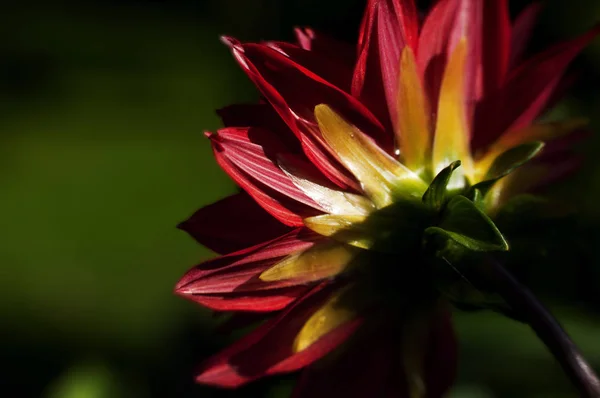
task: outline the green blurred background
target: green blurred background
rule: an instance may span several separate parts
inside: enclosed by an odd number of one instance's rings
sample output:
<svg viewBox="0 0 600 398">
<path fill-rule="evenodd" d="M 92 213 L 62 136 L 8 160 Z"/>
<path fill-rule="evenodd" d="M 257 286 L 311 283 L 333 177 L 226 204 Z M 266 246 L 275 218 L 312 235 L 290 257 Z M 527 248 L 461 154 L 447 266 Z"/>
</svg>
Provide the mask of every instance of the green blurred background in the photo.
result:
<svg viewBox="0 0 600 398">
<path fill-rule="evenodd" d="M 174 226 L 198 208 L 235 191 L 235 187 L 214 162 L 202 132 L 220 127 L 213 110 L 229 103 L 255 100 L 258 96 L 218 39 L 224 32 L 247 40 L 292 39 L 292 26 L 309 25 L 349 41 L 355 40 L 364 0 L 329 0 L 99 1 L 61 3 L 26 1 L 4 6 L 0 16 L 0 179 L 4 237 L 0 242 L 0 395 L 7 397 L 90 398 L 149 397 L 285 397 L 293 384 L 293 375 L 273 378 L 232 393 L 193 385 L 194 366 L 232 339 L 214 332 L 217 320 L 207 311 L 172 295 L 172 287 L 187 268 L 212 255 Z M 568 198 L 582 211 L 568 223 L 568 244 L 546 262 L 525 264 L 534 289 L 546 299 L 595 367 L 600 367 L 600 265 L 591 248 L 600 243 L 597 199 L 600 189 L 599 135 L 594 135 L 581 150 L 588 155 L 584 171 L 552 193 L 561 199 Z M 494 314 L 456 314 L 461 346 L 460 379 L 451 396 L 456 398 L 519 397 L 575 397 L 557 365 L 527 327 L 504 319 Z M 600 20 L 600 3 L 596 0 L 548 0 L 531 48 L 541 48 L 558 38 L 582 32 Z M 600 124 L 600 44 L 597 40 L 572 67 L 579 77 L 568 99 L 555 111 L 563 115 L 590 115 L 593 127 Z M 512 1 L 513 13 L 528 2 Z"/>
</svg>

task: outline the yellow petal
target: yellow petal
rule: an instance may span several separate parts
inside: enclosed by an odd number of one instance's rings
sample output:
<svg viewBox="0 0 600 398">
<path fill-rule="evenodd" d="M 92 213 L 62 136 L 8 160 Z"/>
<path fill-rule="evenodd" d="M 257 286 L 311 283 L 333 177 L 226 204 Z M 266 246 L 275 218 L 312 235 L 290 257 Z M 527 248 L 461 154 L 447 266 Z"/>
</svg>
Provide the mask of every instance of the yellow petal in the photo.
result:
<svg viewBox="0 0 600 398">
<path fill-rule="evenodd" d="M 427 188 L 424 182 L 414 173 L 391 157 L 374 143 L 372 139 L 366 136 L 355 127 L 346 122 L 330 108 L 326 105 L 320 104 L 315 109 L 315 115 L 322 134 L 327 143 L 337 155 L 340 161 L 360 182 L 365 192 L 379 209 L 392 203 L 395 198 L 411 196 L 419 199 Z"/>
<path fill-rule="evenodd" d="M 466 102 L 464 86 L 465 86 L 465 65 L 467 50 L 466 39 L 462 38 L 457 45 L 446 65 L 439 96 L 437 119 L 432 156 L 434 175 L 453 162 L 460 159 L 463 166 L 454 173 L 449 186 L 456 188 L 460 187 L 465 183 L 461 180 L 463 175 L 472 181 L 473 175 L 473 164 L 469 149 L 468 134 L 468 129 L 465 106 Z"/>
<path fill-rule="evenodd" d="M 561 137 L 584 127 L 589 123 L 586 119 L 574 119 L 562 122 L 555 122 L 535 124 L 519 129 L 511 130 L 505 133 L 492 145 L 481 159 L 476 162 L 477 179 L 483 178 L 496 158 L 507 150 L 524 143 L 534 141 L 546 141 Z"/>
<path fill-rule="evenodd" d="M 367 198 L 363 196 L 335 190 L 316 183 L 310 180 L 289 162 L 280 158 L 279 163 L 280 167 L 297 187 L 318 204 L 326 212 L 331 214 L 366 215 L 375 209 L 373 203 Z"/>
<path fill-rule="evenodd" d="M 284 280 L 293 280 L 303 283 L 315 281 L 334 276 L 345 270 L 348 265 L 352 262 L 361 250 L 356 248 L 334 242 L 328 242 L 316 245 L 304 251 L 290 255 L 272 267 L 265 271 L 260 276 L 261 280 L 269 282 Z"/>
<path fill-rule="evenodd" d="M 367 249 L 371 248 L 376 239 L 376 235 L 363 226 L 367 217 L 358 215 L 331 215 L 327 214 L 325 215 L 311 217 L 304 219 L 304 223 L 308 228 L 321 235 L 331 237 L 338 241 L 357 247 Z"/>
<path fill-rule="evenodd" d="M 311 316 L 302 328 L 295 339 L 293 348 L 295 352 L 299 352 L 309 347 L 323 336 L 356 317 L 356 310 L 348 303 L 346 299 L 351 291 L 353 286 L 351 285 L 334 293 L 324 305 Z"/>
<path fill-rule="evenodd" d="M 398 109 L 398 127 L 396 134 L 401 156 L 405 165 L 413 171 L 420 172 L 425 166 L 426 157 L 429 152 L 430 142 L 430 122 L 429 118 L 430 112 L 428 102 L 424 94 L 419 74 L 418 74 L 414 55 L 410 47 L 406 45 L 401 56 L 400 72 L 397 103 Z"/>
</svg>

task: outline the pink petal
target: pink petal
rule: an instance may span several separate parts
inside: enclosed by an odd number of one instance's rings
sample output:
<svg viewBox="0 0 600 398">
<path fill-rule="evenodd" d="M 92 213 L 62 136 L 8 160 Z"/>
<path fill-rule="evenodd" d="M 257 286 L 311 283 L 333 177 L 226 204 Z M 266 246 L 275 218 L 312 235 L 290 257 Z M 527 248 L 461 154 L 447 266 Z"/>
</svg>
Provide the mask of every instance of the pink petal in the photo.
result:
<svg viewBox="0 0 600 398">
<path fill-rule="evenodd" d="M 361 28 L 358 51 L 359 57 L 354 73 L 352 85 L 352 93 L 368 105 L 370 109 L 379 110 L 377 116 L 382 120 L 390 120 L 394 126 L 397 118 L 396 95 L 398 83 L 400 54 L 403 48 L 409 46 L 416 51 L 418 32 L 418 16 L 413 0 L 369 0 Z M 387 114 L 381 107 L 381 94 L 383 94 L 387 105 Z"/>
<path fill-rule="evenodd" d="M 255 200 L 246 193 L 238 193 L 204 207 L 196 212 L 188 219 L 177 226 L 185 231 L 201 244 L 220 254 L 231 253 L 272 239 L 289 232 L 290 228 L 279 222 L 257 204 Z"/>
<path fill-rule="evenodd" d="M 485 147 L 495 140 L 502 132 L 523 127 L 531 123 L 546 107 L 560 81 L 567 66 L 573 59 L 600 31 L 600 25 L 588 32 L 572 40 L 558 44 L 531 59 L 510 74 L 505 86 L 496 95 L 492 96 L 478 104 L 474 124 L 475 132 L 473 143 L 474 148 Z"/>
<path fill-rule="evenodd" d="M 347 339 L 356 329 L 360 324 L 360 320 L 351 321 L 335 329 L 304 350 L 296 353 L 293 352 L 293 343 L 299 331 L 315 310 L 319 308 L 327 299 L 331 291 L 323 284 L 313 289 L 282 313 L 266 323 L 225 350 L 206 361 L 201 368 L 196 380 L 200 383 L 230 388 L 238 387 L 251 381 L 267 375 L 291 372 L 306 366 L 327 354 Z"/>
<path fill-rule="evenodd" d="M 177 284 L 175 289 L 176 293 L 184 296 L 193 295 L 220 295 L 224 294 L 261 291 L 281 288 L 286 286 L 286 282 L 264 282 L 259 279 L 259 275 L 284 257 L 297 251 L 309 248 L 318 240 L 323 238 L 305 229 L 299 228 L 269 242 L 262 243 L 243 250 L 212 259 L 202 263 L 187 272 Z"/>
<path fill-rule="evenodd" d="M 298 43 L 303 49 L 310 51 L 329 57 L 333 56 L 352 69 L 356 60 L 355 50 L 352 45 L 338 40 L 307 27 L 301 27 L 294 30 Z"/>
<path fill-rule="evenodd" d="M 380 145 L 388 150 L 392 150 L 392 136 L 386 134 L 381 124 L 366 107 L 357 100 L 345 92 L 316 74 L 295 62 L 281 53 L 265 45 L 252 43 L 243 44 L 232 38 L 223 38 L 224 42 L 229 45 L 235 58 L 258 88 L 296 135 L 300 138 L 304 135 L 311 135 L 316 138 L 321 138 L 315 122 L 314 113 L 315 106 L 323 103 L 330 104 L 349 121 L 376 140 Z"/>
<path fill-rule="evenodd" d="M 510 69 L 516 67 L 521 61 L 532 35 L 534 27 L 542 8 L 542 2 L 535 2 L 528 5 L 517 17 L 513 25 L 510 49 L 510 62 L 509 60 Z"/>
</svg>

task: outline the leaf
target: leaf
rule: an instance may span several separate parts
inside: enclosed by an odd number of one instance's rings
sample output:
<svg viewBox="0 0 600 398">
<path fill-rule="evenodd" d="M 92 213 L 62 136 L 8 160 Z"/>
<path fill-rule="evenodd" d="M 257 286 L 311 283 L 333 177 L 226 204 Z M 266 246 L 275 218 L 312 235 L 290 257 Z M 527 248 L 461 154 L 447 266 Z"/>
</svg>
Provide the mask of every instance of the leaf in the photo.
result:
<svg viewBox="0 0 600 398">
<path fill-rule="evenodd" d="M 456 160 L 437 174 L 425 193 L 422 199 L 425 204 L 437 210 L 441 209 L 446 195 L 447 186 L 454 170 L 461 165 L 461 160 Z"/>
<path fill-rule="evenodd" d="M 530 160 L 538 154 L 544 146 L 544 143 L 539 141 L 534 141 L 517 146 L 510 149 L 498 156 L 487 171 L 484 177 L 484 180 L 472 186 L 470 190 L 479 189 L 481 192 L 484 197 L 490 189 L 498 180 L 507 175 Z"/>
<path fill-rule="evenodd" d="M 439 226 L 430 227 L 425 230 L 425 235 L 431 237 L 441 237 L 448 243 L 449 240 L 473 251 L 504 251 L 508 250 L 508 244 L 501 233 L 490 218 L 471 201 L 463 196 L 459 195 L 454 197 L 449 201 L 444 210 Z"/>
</svg>

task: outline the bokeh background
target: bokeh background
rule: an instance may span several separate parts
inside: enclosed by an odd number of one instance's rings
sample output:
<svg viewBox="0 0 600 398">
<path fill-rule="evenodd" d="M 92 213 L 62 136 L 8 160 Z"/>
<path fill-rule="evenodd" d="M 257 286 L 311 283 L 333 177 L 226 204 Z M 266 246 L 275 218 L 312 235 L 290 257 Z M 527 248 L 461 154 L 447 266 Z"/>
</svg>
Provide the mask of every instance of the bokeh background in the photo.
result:
<svg viewBox="0 0 600 398">
<path fill-rule="evenodd" d="M 247 40 L 292 39 L 292 27 L 309 25 L 348 41 L 355 40 L 364 0 L 164 0 L 90 0 L 68 4 L 39 1 L 5 3 L 0 14 L 0 203 L 3 231 L 0 247 L 0 393 L 4 397 L 83 398 L 178 397 L 285 397 L 293 385 L 294 375 L 273 378 L 234 392 L 197 386 L 191 381 L 196 364 L 234 338 L 214 331 L 218 320 L 205 310 L 172 295 L 172 287 L 187 268 L 212 255 L 174 226 L 200 207 L 235 191 L 235 186 L 215 164 L 202 131 L 220 127 L 213 110 L 226 104 L 257 99 L 257 94 L 218 39 L 224 32 Z M 595 134 L 580 149 L 587 157 L 586 166 L 578 175 L 551 192 L 580 210 L 552 234 L 561 244 L 543 260 L 523 264 L 522 275 L 552 308 L 593 364 L 600 370 L 600 263 L 595 252 L 600 245 L 598 196 L 600 192 L 600 136 Z M 575 397 L 558 366 L 528 328 L 490 313 L 456 315 L 461 345 L 460 380 L 450 395 L 455 398 L 530 397 Z M 600 3 L 596 0 L 547 0 L 531 49 L 541 48 L 561 37 L 571 37 L 600 21 Z M 600 133 L 600 41 L 594 42 L 570 69 L 578 78 L 568 99 L 555 110 L 556 115 L 587 115 Z M 528 2 L 511 1 L 513 15 Z"/>
</svg>

